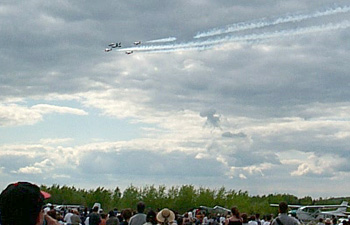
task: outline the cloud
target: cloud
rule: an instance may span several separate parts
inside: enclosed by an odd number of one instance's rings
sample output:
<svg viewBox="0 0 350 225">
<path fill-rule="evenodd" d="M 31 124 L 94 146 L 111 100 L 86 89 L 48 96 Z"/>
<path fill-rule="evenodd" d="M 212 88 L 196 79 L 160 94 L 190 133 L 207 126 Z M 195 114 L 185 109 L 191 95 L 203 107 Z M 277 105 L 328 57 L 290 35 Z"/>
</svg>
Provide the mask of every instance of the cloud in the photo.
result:
<svg viewBox="0 0 350 225">
<path fill-rule="evenodd" d="M 44 104 L 40 104 L 29 107 L 12 103 L 10 104 L 0 104 L 0 126 L 14 126 L 27 125 L 31 125 L 43 120 L 43 115 L 53 113 L 67 114 L 82 115 L 87 115 L 87 112 L 82 110 L 68 107 L 64 107 Z"/>
<path fill-rule="evenodd" d="M 214 127 L 214 128 L 219 127 L 220 127 L 220 116 L 218 115 L 216 115 L 216 110 L 212 109 L 208 109 L 210 110 L 202 111 L 200 114 L 201 117 L 203 117 L 207 118 L 206 125 Z"/>
<path fill-rule="evenodd" d="M 244 133 L 242 132 L 237 133 L 226 132 L 222 133 L 222 137 L 229 138 L 244 138 L 248 136 Z"/>
<path fill-rule="evenodd" d="M 67 107 L 58 106 L 43 104 L 39 104 L 31 107 L 31 109 L 41 114 L 56 113 L 66 114 L 83 115 L 87 115 L 88 113 L 84 111 L 84 110 Z"/>
<path fill-rule="evenodd" d="M 61 143 L 72 142 L 73 140 L 72 138 L 68 138 L 54 139 L 49 138 L 47 139 L 40 139 L 40 143 L 44 145 L 57 144 Z"/>
<path fill-rule="evenodd" d="M 27 167 L 21 168 L 17 171 L 13 171 L 13 173 L 24 174 L 41 174 L 43 173 L 41 168 L 31 167 L 33 166 L 29 166 Z"/>
</svg>

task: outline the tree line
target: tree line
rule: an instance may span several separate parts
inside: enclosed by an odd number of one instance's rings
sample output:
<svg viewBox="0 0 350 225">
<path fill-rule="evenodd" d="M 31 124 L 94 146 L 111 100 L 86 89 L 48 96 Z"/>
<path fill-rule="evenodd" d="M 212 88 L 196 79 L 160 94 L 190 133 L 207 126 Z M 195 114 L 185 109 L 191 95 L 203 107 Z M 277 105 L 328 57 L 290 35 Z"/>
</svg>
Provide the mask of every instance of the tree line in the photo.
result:
<svg viewBox="0 0 350 225">
<path fill-rule="evenodd" d="M 277 208 L 269 206 L 272 203 L 278 203 L 285 200 L 288 204 L 308 205 L 313 204 L 340 204 L 343 199 L 349 201 L 350 197 L 344 198 L 313 199 L 309 196 L 299 198 L 293 195 L 287 194 L 273 194 L 258 196 L 250 196 L 247 191 L 228 189 L 222 187 L 218 189 L 213 189 L 202 187 L 196 188 L 192 185 L 173 186 L 169 188 L 163 185 L 157 186 L 152 185 L 143 187 L 136 187 L 132 185 L 129 186 L 122 192 L 118 186 L 113 190 L 108 189 L 101 187 L 89 190 L 66 186 L 62 186 L 55 184 L 50 187 L 42 185 L 41 189 L 50 193 L 51 197 L 48 201 L 53 204 L 73 204 L 82 205 L 86 207 L 91 208 L 96 201 L 102 204 L 102 208 L 106 211 L 116 208 L 121 209 L 129 208 L 136 209 L 137 202 L 141 201 L 145 202 L 147 208 L 157 209 L 161 209 L 165 207 L 169 208 L 181 214 L 191 209 L 201 206 L 213 207 L 217 205 L 230 209 L 233 206 L 237 206 L 241 212 L 251 214 L 255 213 L 266 214 L 277 214 Z"/>
</svg>

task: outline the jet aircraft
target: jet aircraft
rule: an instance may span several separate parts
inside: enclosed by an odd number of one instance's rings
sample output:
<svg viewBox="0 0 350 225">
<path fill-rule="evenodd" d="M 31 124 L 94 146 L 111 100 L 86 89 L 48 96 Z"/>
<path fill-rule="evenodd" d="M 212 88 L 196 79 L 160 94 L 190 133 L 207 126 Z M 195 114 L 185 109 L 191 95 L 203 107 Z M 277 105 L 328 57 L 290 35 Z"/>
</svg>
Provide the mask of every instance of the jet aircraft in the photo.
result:
<svg viewBox="0 0 350 225">
<path fill-rule="evenodd" d="M 128 55 L 133 53 L 133 51 L 126 51 L 125 54 L 129 54 Z"/>
<path fill-rule="evenodd" d="M 113 48 L 121 47 L 121 42 L 117 43 L 111 43 L 107 46 L 111 46 L 109 47 Z"/>
<path fill-rule="evenodd" d="M 141 41 L 138 41 L 134 42 L 134 45 L 140 45 L 141 43 Z"/>
<path fill-rule="evenodd" d="M 308 205 L 304 206 L 300 205 L 287 205 L 291 208 L 296 209 L 291 211 L 291 213 L 295 213 L 296 217 L 300 220 L 304 222 L 307 221 L 316 221 L 320 219 L 320 218 L 325 219 L 325 218 L 334 216 L 337 217 L 346 217 L 348 213 L 346 211 L 349 206 L 348 207 L 348 202 L 344 201 L 339 205 Z M 270 206 L 278 207 L 278 204 L 270 204 Z M 333 209 L 335 210 L 330 210 Z"/>
<path fill-rule="evenodd" d="M 107 52 L 112 51 L 112 48 L 107 48 L 103 51 Z"/>
</svg>

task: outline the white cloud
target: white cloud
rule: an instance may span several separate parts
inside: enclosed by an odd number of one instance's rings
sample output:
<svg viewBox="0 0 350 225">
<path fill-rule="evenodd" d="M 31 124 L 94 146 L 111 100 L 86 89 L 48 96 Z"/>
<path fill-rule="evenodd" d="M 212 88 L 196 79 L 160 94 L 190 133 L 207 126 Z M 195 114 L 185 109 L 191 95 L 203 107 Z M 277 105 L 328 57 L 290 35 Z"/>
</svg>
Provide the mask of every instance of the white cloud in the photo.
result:
<svg viewBox="0 0 350 225">
<path fill-rule="evenodd" d="M 10 104 L 0 104 L 0 125 L 5 127 L 10 126 L 31 125 L 43 120 L 43 116 L 50 113 L 71 114 L 83 116 L 89 114 L 83 110 L 74 108 L 57 106 L 44 104 L 40 104 L 29 107 L 12 103 Z"/>
<path fill-rule="evenodd" d="M 56 144 L 63 143 L 71 142 L 74 140 L 71 138 L 60 138 L 54 139 L 48 138 L 50 139 L 40 139 L 40 143 L 44 145 Z"/>
<path fill-rule="evenodd" d="M 42 174 L 43 172 L 41 168 L 37 168 L 32 166 L 28 166 L 26 167 L 21 168 L 17 171 L 13 171 L 13 173 L 24 174 Z"/>
<path fill-rule="evenodd" d="M 57 113 L 65 114 L 65 113 L 69 114 L 80 115 L 87 115 L 88 113 L 83 110 L 74 108 L 58 106 L 43 104 L 38 104 L 33 106 L 32 105 L 31 109 L 40 114 Z"/>
</svg>

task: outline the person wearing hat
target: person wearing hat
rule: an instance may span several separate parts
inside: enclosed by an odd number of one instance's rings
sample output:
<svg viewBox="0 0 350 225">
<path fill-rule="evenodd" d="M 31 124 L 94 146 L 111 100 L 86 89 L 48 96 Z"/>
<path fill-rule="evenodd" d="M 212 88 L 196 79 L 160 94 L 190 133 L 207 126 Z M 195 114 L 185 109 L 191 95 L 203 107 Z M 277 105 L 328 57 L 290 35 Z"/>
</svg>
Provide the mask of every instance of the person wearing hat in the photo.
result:
<svg viewBox="0 0 350 225">
<path fill-rule="evenodd" d="M 325 224 L 327 225 L 331 225 L 332 223 L 331 219 L 330 218 L 326 218 L 325 220 Z"/>
<path fill-rule="evenodd" d="M 173 211 L 172 211 L 167 208 L 165 208 L 158 212 L 158 213 L 156 217 L 158 222 L 163 225 L 167 225 L 172 224 L 172 223 L 175 219 L 175 215 Z"/>
<path fill-rule="evenodd" d="M 43 225 L 45 220 L 47 225 L 60 225 L 57 221 L 48 215 L 45 214 L 42 208 L 44 204 L 44 200 L 52 196 L 48 193 L 40 190 L 40 189 L 37 185 L 26 182 L 18 182 L 16 183 L 10 184 L 5 188 L 0 195 L 0 201 L 1 221 L 2 225 Z"/>
</svg>

